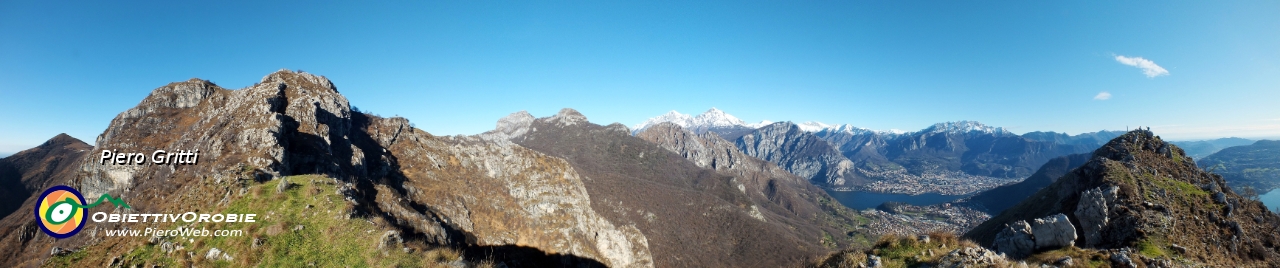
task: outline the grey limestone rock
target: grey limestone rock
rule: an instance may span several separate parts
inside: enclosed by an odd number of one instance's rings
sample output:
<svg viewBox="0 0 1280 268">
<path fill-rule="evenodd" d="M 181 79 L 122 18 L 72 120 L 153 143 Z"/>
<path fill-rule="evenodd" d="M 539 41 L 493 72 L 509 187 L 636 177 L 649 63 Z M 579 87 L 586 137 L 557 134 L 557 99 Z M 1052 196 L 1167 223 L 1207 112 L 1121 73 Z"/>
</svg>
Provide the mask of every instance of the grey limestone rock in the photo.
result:
<svg viewBox="0 0 1280 268">
<path fill-rule="evenodd" d="M 1135 268 L 1137 267 L 1133 260 L 1129 257 L 1126 251 L 1122 250 L 1121 251 L 1113 252 L 1109 258 L 1112 263 L 1113 267 L 1120 267 Z"/>
<path fill-rule="evenodd" d="M 562 108 L 556 115 L 552 117 L 552 121 L 564 126 L 571 126 L 571 125 L 587 123 L 588 121 L 586 117 L 577 111 L 573 109 L 569 108 Z"/>
<path fill-rule="evenodd" d="M 606 130 L 617 133 L 623 135 L 630 135 L 631 132 L 629 128 L 624 125 L 620 123 L 615 122 L 606 126 Z"/>
<path fill-rule="evenodd" d="M 818 185 L 837 186 L 844 186 L 854 182 L 857 176 L 855 172 L 853 161 L 848 159 L 829 143 L 810 133 L 802 131 L 798 126 L 790 122 L 781 122 L 762 127 L 751 133 L 744 135 L 736 141 L 736 146 L 747 155 L 771 162 L 794 174 L 807 179 Z"/>
<path fill-rule="evenodd" d="M 1060 213 L 1058 214 L 1034 220 L 1031 224 L 1037 249 L 1041 250 L 1056 249 L 1072 245 L 1077 237 L 1076 230 L 1066 215 Z"/>
<path fill-rule="evenodd" d="M 530 126 L 535 119 L 532 115 L 527 112 L 522 110 L 511 114 L 500 119 L 499 120 L 495 129 L 492 133 L 502 135 L 504 139 L 508 139 L 512 137 L 518 137 L 528 132 Z"/>
<path fill-rule="evenodd" d="M 1104 186 L 1082 192 L 1077 208 L 1074 213 L 1080 223 L 1084 236 L 1085 246 L 1093 246 L 1102 243 L 1102 234 L 1109 222 L 1108 214 L 1109 204 L 1115 203 L 1116 195 L 1119 189 L 1115 186 L 1106 187 Z"/>
<path fill-rule="evenodd" d="M 1006 257 L 991 250 L 979 247 L 971 247 L 953 250 L 939 259 L 936 267 L 1009 267 L 1012 265 Z"/>
<path fill-rule="evenodd" d="M 385 250 L 392 249 L 397 247 L 404 242 L 402 237 L 399 231 L 393 230 L 389 230 L 384 233 L 381 237 L 377 246 L 379 250 Z"/>
<path fill-rule="evenodd" d="M 1033 253 L 1036 248 L 1036 244 L 1033 238 L 1033 230 L 1029 224 L 1025 221 L 1020 220 L 1007 225 L 998 233 L 995 239 L 996 250 L 1000 252 L 1008 255 L 1013 258 L 1023 258 Z"/>
<path fill-rule="evenodd" d="M 880 257 L 879 257 L 875 255 L 868 255 L 867 264 L 866 262 L 866 267 L 871 268 L 876 268 L 883 267 L 883 263 Z"/>
</svg>

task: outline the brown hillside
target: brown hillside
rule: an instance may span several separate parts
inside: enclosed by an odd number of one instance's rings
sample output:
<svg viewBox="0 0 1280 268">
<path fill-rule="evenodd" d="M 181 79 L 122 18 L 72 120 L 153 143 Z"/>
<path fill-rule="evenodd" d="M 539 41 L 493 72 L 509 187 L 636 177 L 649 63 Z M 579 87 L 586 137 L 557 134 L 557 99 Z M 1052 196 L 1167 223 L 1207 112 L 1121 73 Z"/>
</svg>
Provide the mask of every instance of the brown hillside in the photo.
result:
<svg viewBox="0 0 1280 268">
<path fill-rule="evenodd" d="M 647 237 L 656 267 L 783 267 L 800 265 L 807 259 L 823 255 L 828 250 L 809 237 L 799 237 L 784 223 L 764 217 L 752 217 L 759 214 L 757 203 L 739 187 L 738 178 L 722 175 L 714 170 L 701 168 L 683 157 L 632 135 L 621 125 L 600 126 L 587 122 L 586 118 L 572 109 L 565 109 L 555 116 L 536 120 L 529 124 L 527 133 L 512 139 L 520 145 L 567 160 L 584 176 L 584 183 L 591 196 L 595 210 L 621 224 L 635 226 Z"/>
<path fill-rule="evenodd" d="M 34 219 L 31 213 L 36 204 L 35 199 L 45 189 L 54 185 L 67 184 L 82 157 L 94 148 L 79 140 L 64 134 L 60 134 L 36 147 L 20 152 L 0 160 L 0 218 L 0 245 L 9 245 L 0 247 L 0 260 L 18 258 L 23 252 L 19 246 L 38 243 L 32 241 L 48 241 L 52 239 L 42 234 L 34 223 Z"/>
</svg>

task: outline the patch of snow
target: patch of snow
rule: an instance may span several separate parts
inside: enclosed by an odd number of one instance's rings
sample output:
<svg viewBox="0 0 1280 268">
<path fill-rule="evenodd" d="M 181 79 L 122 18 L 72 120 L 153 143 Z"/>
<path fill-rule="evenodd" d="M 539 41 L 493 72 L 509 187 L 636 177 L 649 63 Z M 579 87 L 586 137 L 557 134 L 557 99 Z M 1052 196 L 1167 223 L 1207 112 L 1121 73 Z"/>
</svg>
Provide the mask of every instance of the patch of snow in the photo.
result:
<svg viewBox="0 0 1280 268">
<path fill-rule="evenodd" d="M 800 123 L 796 125 L 803 131 L 808 132 L 818 132 L 826 129 L 830 129 L 836 127 L 834 126 L 819 122 L 813 121 L 806 122 Z"/>
<path fill-rule="evenodd" d="M 978 132 L 990 134 L 998 134 L 1002 135 L 1007 134 L 1012 135 L 1013 133 L 1001 127 L 994 127 L 985 125 L 975 121 L 955 121 L 935 124 L 932 126 L 921 131 L 923 132 L 942 133 L 963 133 Z"/>
</svg>

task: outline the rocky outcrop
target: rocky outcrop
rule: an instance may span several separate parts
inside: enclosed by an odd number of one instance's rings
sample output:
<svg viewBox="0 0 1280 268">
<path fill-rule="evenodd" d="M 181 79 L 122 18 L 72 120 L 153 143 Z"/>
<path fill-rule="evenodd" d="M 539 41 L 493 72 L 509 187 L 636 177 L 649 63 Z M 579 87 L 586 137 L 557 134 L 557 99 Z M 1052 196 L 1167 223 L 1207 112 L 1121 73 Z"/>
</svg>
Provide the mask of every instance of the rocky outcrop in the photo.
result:
<svg viewBox="0 0 1280 268">
<path fill-rule="evenodd" d="M 526 111 L 522 110 L 511 114 L 500 119 L 499 120 L 496 127 L 493 131 L 485 132 L 479 136 L 492 140 L 507 140 L 513 137 L 521 136 L 530 131 L 529 126 L 535 118 Z"/>
<path fill-rule="evenodd" d="M 854 168 L 854 163 L 845 157 L 827 142 L 810 133 L 803 131 L 798 127 L 790 122 L 781 122 L 765 126 L 741 137 L 736 142 L 737 147 L 747 155 L 773 163 L 794 174 L 807 179 L 820 186 L 835 187 L 854 185 L 866 182 L 864 178 L 860 177 Z"/>
<path fill-rule="evenodd" d="M 1077 237 L 1077 232 L 1066 215 L 1060 213 L 1048 217 L 1035 219 L 1031 224 L 1037 250 L 1049 250 L 1056 249 L 1073 245 Z"/>
<path fill-rule="evenodd" d="M 1015 266 L 1001 254 L 979 247 L 967 247 L 965 248 L 957 249 L 950 252 L 940 258 L 936 267 L 946 267 L 950 268 L 967 267 L 1024 267 L 1027 265 Z"/>
<path fill-rule="evenodd" d="M 380 197 L 380 203 L 410 226 L 425 224 L 427 233 L 433 230 L 431 217 L 415 216 L 414 204 L 431 208 L 435 217 L 447 222 L 446 229 L 455 228 L 468 234 L 480 245 L 521 245 L 534 247 L 549 252 L 564 253 L 596 259 L 610 266 L 632 267 L 654 265 L 646 237 L 633 226 L 615 224 L 592 209 L 593 198 L 584 185 L 584 180 L 573 167 L 563 160 L 550 157 L 506 141 L 495 142 L 476 137 L 436 137 L 416 129 L 400 133 L 397 141 L 383 145 L 397 158 L 403 174 L 402 190 L 411 202 L 397 205 L 396 195 Z M 366 127 L 370 130 L 396 128 L 394 121 L 382 119 L 372 122 Z M 388 192 L 401 191 L 388 186 Z"/>
<path fill-rule="evenodd" d="M 995 238 L 995 249 L 1002 253 L 1015 258 L 1022 258 L 1027 256 L 1034 252 L 1036 245 L 1033 236 L 1033 231 L 1030 225 L 1025 221 L 1016 221 L 1005 226 Z"/>
<path fill-rule="evenodd" d="M 1073 245 L 1077 237 L 1076 230 L 1065 214 L 1056 214 L 1048 217 L 1035 219 L 1029 223 L 1025 221 L 1017 221 L 1009 224 L 996 235 L 994 244 L 996 250 L 1013 258 L 1024 258 L 1036 252 L 1061 248 Z"/>
<path fill-rule="evenodd" d="M 565 109 L 560 110 L 556 115 L 549 118 L 550 122 L 552 122 L 560 126 L 571 126 L 575 125 L 588 123 L 587 118 L 576 110 L 568 108 L 563 108 Z"/>
<path fill-rule="evenodd" d="M 1118 192 L 1119 188 L 1115 186 L 1101 187 L 1088 190 L 1082 193 L 1074 214 L 1078 220 L 1084 235 L 1083 240 L 1085 246 L 1094 246 L 1102 243 L 1102 233 L 1109 222 L 1108 213 L 1108 204 L 1115 204 L 1116 196 Z"/>
</svg>

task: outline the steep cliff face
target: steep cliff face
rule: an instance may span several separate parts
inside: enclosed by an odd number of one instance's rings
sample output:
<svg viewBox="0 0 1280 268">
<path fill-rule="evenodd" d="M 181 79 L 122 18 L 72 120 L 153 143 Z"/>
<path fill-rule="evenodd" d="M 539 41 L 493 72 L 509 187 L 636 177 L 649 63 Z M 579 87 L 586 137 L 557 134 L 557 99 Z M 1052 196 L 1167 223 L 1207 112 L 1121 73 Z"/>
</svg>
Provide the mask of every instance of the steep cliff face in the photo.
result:
<svg viewBox="0 0 1280 268">
<path fill-rule="evenodd" d="M 621 125 L 600 126 L 588 122 L 584 116 L 571 109 L 566 109 L 554 116 L 536 119 L 525 127 L 528 133 L 511 139 L 518 145 L 567 160 L 581 175 L 595 211 L 619 225 L 634 227 L 646 236 L 655 266 L 730 267 L 782 267 L 800 265 L 804 259 L 819 256 L 828 250 L 810 238 L 798 236 L 789 224 L 799 217 L 779 214 L 761 207 L 751 196 L 745 187 L 746 179 L 723 175 L 712 169 L 704 168 L 673 152 L 633 136 Z M 716 167 L 734 165 L 744 160 L 716 160 Z M 801 225 L 795 228 L 813 228 Z"/>
<path fill-rule="evenodd" d="M 774 221 L 788 222 L 805 241 L 819 241 L 846 246 L 853 237 L 842 235 L 857 226 L 857 213 L 837 204 L 834 199 L 805 179 L 792 174 L 771 163 L 746 155 L 733 144 L 714 133 L 695 134 L 671 123 L 662 123 L 648 128 L 636 136 L 693 161 L 699 167 L 713 169 L 722 175 L 731 176 L 742 192 L 747 194 L 754 201 L 753 209 L 764 212 L 762 216 Z M 824 241 L 824 237 L 845 238 L 834 241 Z"/>
<path fill-rule="evenodd" d="M 1260 202 L 1240 197 L 1229 189 L 1221 177 L 1198 168 L 1179 148 L 1144 130 L 1135 130 L 1114 139 L 1094 152 L 1090 160 L 1018 204 L 979 226 L 965 235 L 982 244 L 1013 255 L 1025 255 L 1053 248 L 1012 246 L 1034 240 L 1037 245 L 1044 239 L 1038 230 L 1029 235 L 1015 227 L 1053 215 L 1066 215 L 1074 230 L 1072 244 L 1085 249 L 1110 252 L 1112 264 L 1123 265 L 1142 263 L 1148 265 L 1167 266 L 1184 261 L 1204 265 L 1230 267 L 1280 265 L 1280 235 L 1273 230 L 1280 224 L 1280 217 L 1268 211 Z M 1024 234 L 1027 239 L 1019 239 L 1018 233 Z"/>
<path fill-rule="evenodd" d="M 508 249 L 530 249 L 560 265 L 653 266 L 646 238 L 633 225 L 617 224 L 598 214 L 579 174 L 567 162 L 506 142 L 476 137 L 436 137 L 410 126 L 404 118 L 381 118 L 353 111 L 333 83 L 321 76 L 284 70 L 265 76 L 260 83 L 240 90 L 227 90 L 204 80 L 194 79 L 159 87 L 136 107 L 121 113 L 97 139 L 98 149 L 75 160 L 75 173 L 59 177 L 91 197 L 106 192 L 128 201 L 132 208 L 123 210 L 128 213 L 176 213 L 225 209 L 225 204 L 245 194 L 245 189 L 255 183 L 290 175 L 321 174 L 334 179 L 339 192 L 355 207 L 352 217 L 366 218 L 405 233 L 405 238 L 441 246 L 484 249 L 503 262 L 502 254 L 492 252 Z M 5 233 L 3 239 L 23 242 L 0 246 L 0 263 L 36 264 L 48 257 L 51 247 L 74 250 L 93 245 L 113 245 L 110 254 L 125 254 L 147 242 L 143 239 L 81 235 L 60 241 L 26 231 Z M 200 150 L 197 165 L 119 165 L 99 162 L 100 151 L 149 154 L 156 150 Z M 6 216 L 4 228 L 28 228 L 29 214 Z M 122 226 L 90 223 L 93 230 Z"/>
<path fill-rule="evenodd" d="M 626 267 L 654 265 L 647 238 L 633 225 L 619 225 L 593 211 L 593 196 L 587 191 L 582 177 L 569 163 L 502 140 L 488 140 L 477 137 L 436 137 L 417 129 L 410 128 L 404 119 L 376 119 L 364 128 L 395 158 L 400 173 L 389 177 L 378 191 L 391 193 L 378 195 L 378 204 L 397 219 L 409 226 L 425 226 L 422 231 L 432 232 L 435 217 L 445 222 L 448 228 L 456 228 L 466 233 L 465 237 L 456 238 L 476 245 L 512 245 L 536 248 L 551 253 L 567 254 L 595 259 L 611 266 Z M 422 213 L 414 207 L 428 207 L 431 213 Z M 401 193 L 407 197 L 402 201 Z"/>
<path fill-rule="evenodd" d="M 876 172 L 898 169 L 904 168 L 898 164 L 891 162 L 886 156 L 889 142 L 896 136 L 887 136 L 883 133 L 879 133 L 871 131 L 854 132 L 846 131 L 841 131 L 837 129 L 826 129 L 812 134 L 829 142 L 835 147 L 847 158 L 857 164 L 861 168 L 867 169 Z"/>
<path fill-rule="evenodd" d="M 827 142 L 810 133 L 802 131 L 799 127 L 789 122 L 781 122 L 762 127 L 751 133 L 741 136 L 736 142 L 737 147 L 746 154 L 776 164 L 794 174 L 810 180 L 814 183 L 823 186 L 833 187 L 862 184 L 866 180 L 856 172 L 853 162 L 846 158 Z"/>
</svg>

